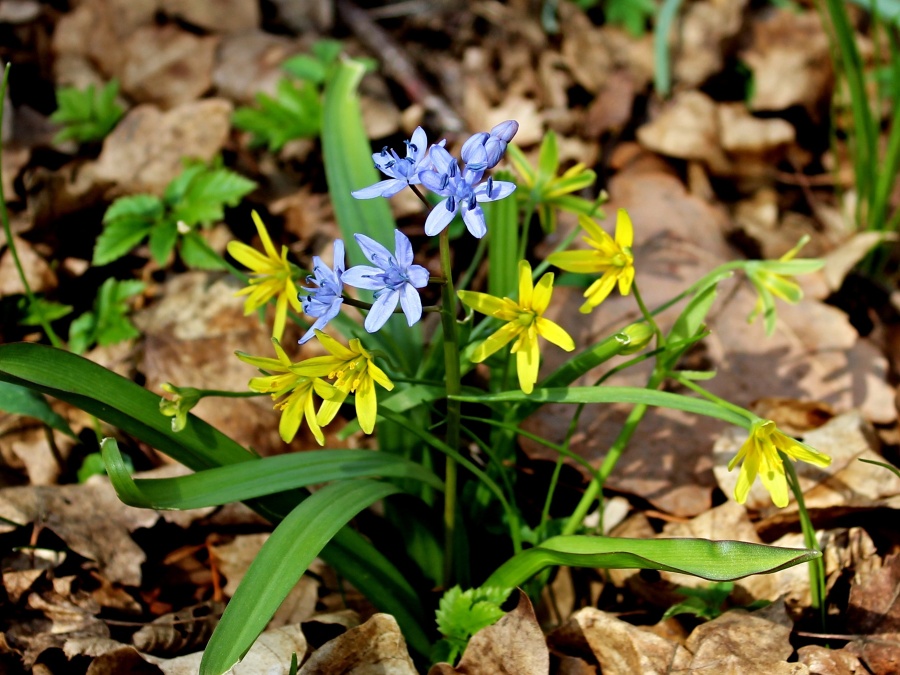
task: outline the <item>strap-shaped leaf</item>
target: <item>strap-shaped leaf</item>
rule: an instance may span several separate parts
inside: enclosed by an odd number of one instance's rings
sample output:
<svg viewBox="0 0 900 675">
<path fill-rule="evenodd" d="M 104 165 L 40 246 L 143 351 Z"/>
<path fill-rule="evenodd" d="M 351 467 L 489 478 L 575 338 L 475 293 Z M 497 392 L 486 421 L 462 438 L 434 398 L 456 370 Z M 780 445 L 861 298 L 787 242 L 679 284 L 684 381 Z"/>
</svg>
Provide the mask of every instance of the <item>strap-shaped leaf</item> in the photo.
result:
<svg viewBox="0 0 900 675">
<path fill-rule="evenodd" d="M 557 565 L 610 569 L 652 569 L 689 574 L 713 581 L 728 581 L 754 574 L 775 572 L 819 557 L 822 553 L 808 549 L 794 549 L 735 541 L 712 541 L 704 539 L 635 539 L 578 535 L 562 535 L 547 540 L 538 546 L 515 555 L 494 572 L 485 582 L 484 586 L 509 588 L 519 586 L 544 568 Z"/>
<path fill-rule="evenodd" d="M 221 675 L 234 665 L 247 651 L 262 631 L 276 610 L 313 560 L 342 527 L 361 511 L 381 499 L 400 491 L 397 487 L 386 483 L 362 479 L 332 484 L 317 492 L 296 507 L 276 528 L 260 550 L 231 600 L 208 644 L 201 662 L 200 675 Z"/>
<path fill-rule="evenodd" d="M 183 432 L 172 432 L 170 419 L 158 412 L 159 397 L 133 382 L 84 358 L 59 349 L 31 343 L 0 344 L 0 381 L 11 382 L 64 400 L 156 448 L 196 471 L 220 466 L 255 461 L 259 459 L 210 425 L 190 413 Z M 382 610 L 395 616 L 410 646 L 421 654 L 428 654 L 430 641 L 424 628 L 429 622 L 417 592 L 389 560 L 358 533 L 346 527 L 338 533 L 322 553 L 323 558 Z M 294 508 L 306 492 L 294 491 L 252 500 L 247 504 L 272 522 L 278 522 Z"/>
<path fill-rule="evenodd" d="M 451 397 L 459 400 L 484 403 L 501 402 L 558 403 L 586 404 L 591 403 L 631 403 L 676 409 L 719 419 L 748 429 L 751 422 L 749 418 L 710 401 L 668 392 L 664 392 L 635 387 L 603 387 L 536 388 L 530 395 L 518 390 L 482 395 L 462 395 Z"/>
<path fill-rule="evenodd" d="M 106 438 L 101 445 L 103 460 L 117 494 L 124 503 L 137 507 L 157 509 L 188 509 L 222 505 L 288 490 L 332 481 L 366 477 L 383 477 L 406 478 L 422 481 L 439 490 L 443 489 L 443 482 L 430 471 L 416 463 L 395 455 L 365 450 L 322 450 L 288 454 L 264 458 L 257 461 L 210 469 L 181 477 L 158 479 L 133 479 L 127 469 L 114 439 Z"/>
<path fill-rule="evenodd" d="M 41 394 L 27 387 L 0 381 L 0 410 L 8 413 L 32 417 L 39 420 L 48 426 L 57 430 L 71 437 L 76 438 L 68 423 L 64 418 L 54 411 L 46 400 Z"/>
</svg>

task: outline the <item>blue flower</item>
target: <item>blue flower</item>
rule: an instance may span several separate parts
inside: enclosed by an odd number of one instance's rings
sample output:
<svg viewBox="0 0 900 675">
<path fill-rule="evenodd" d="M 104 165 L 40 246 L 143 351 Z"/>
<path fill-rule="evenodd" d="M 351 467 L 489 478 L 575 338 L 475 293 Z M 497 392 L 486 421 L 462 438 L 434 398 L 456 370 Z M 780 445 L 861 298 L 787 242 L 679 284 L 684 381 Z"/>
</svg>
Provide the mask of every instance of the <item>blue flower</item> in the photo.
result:
<svg viewBox="0 0 900 675">
<path fill-rule="evenodd" d="M 462 212 L 464 223 L 471 234 L 477 238 L 482 238 L 486 233 L 486 227 L 484 213 L 479 203 L 494 201 L 509 196 L 516 188 L 515 184 L 507 181 L 495 181 L 490 177 L 484 182 L 480 183 L 485 170 L 480 165 L 488 160 L 485 145 L 476 143 L 471 146 L 468 154 L 471 161 L 465 171 L 461 172 L 455 159 L 442 147 L 433 146 L 430 152 L 434 170 L 420 172 L 420 180 L 428 189 L 447 198 L 435 206 L 425 221 L 425 231 L 427 235 L 434 236 L 446 228 L 458 212 Z"/>
<path fill-rule="evenodd" d="M 419 173 L 430 168 L 430 162 L 428 156 L 427 136 L 421 127 L 417 127 L 413 134 L 411 139 L 406 141 L 406 156 L 402 159 L 395 150 L 385 147 L 379 152 L 372 155 L 376 168 L 390 178 L 361 189 L 351 192 L 352 196 L 358 199 L 369 199 L 377 197 L 390 198 L 408 186 L 419 184 Z M 446 142 L 442 141 L 440 146 Z"/>
<path fill-rule="evenodd" d="M 369 333 L 375 332 L 383 326 L 395 309 L 399 301 L 410 327 L 419 321 L 422 314 L 422 305 L 417 289 L 428 285 L 429 272 L 422 266 L 413 264 L 413 251 L 409 239 L 397 229 L 395 235 L 395 255 L 391 254 L 388 249 L 369 237 L 359 234 L 354 235 L 365 256 L 375 266 L 357 265 L 343 273 L 343 282 L 353 287 L 375 291 L 375 301 L 366 318 L 364 325 Z"/>
<path fill-rule="evenodd" d="M 464 144 L 461 151 L 461 158 L 466 164 L 466 169 L 470 171 L 484 170 L 492 168 L 498 163 L 505 153 L 508 143 L 515 135 L 519 126 L 515 120 L 507 120 L 493 127 L 490 133 L 482 132 L 472 135 Z"/>
<path fill-rule="evenodd" d="M 323 329 L 327 323 L 339 313 L 342 303 L 343 282 L 342 278 L 345 273 L 345 254 L 343 241 L 339 239 L 334 242 L 334 269 L 329 269 L 317 255 L 313 257 L 313 275 L 308 276 L 306 280 L 308 284 L 313 284 L 317 287 L 303 289 L 308 294 L 300 298 L 304 313 L 317 319 L 299 341 L 301 345 L 315 336 L 314 330 Z"/>
</svg>

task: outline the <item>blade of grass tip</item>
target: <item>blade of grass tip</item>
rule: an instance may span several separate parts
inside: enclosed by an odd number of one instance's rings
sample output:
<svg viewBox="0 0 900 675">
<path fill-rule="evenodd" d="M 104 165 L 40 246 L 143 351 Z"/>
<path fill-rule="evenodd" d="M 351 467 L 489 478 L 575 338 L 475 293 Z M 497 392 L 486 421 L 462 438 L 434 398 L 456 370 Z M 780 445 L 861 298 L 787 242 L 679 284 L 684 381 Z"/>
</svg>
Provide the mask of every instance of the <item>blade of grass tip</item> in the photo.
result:
<svg viewBox="0 0 900 675">
<path fill-rule="evenodd" d="M 517 286 L 517 259 L 518 212 L 517 201 L 513 197 L 485 204 L 486 217 L 490 225 L 488 233 L 488 293 L 497 297 L 510 297 Z"/>
<path fill-rule="evenodd" d="M 654 50 L 654 86 L 657 93 L 662 97 L 667 97 L 671 89 L 671 71 L 669 45 L 669 37 L 672 26 L 682 4 L 682 0 L 664 0 L 657 17 L 654 32 L 653 44 Z"/>
</svg>

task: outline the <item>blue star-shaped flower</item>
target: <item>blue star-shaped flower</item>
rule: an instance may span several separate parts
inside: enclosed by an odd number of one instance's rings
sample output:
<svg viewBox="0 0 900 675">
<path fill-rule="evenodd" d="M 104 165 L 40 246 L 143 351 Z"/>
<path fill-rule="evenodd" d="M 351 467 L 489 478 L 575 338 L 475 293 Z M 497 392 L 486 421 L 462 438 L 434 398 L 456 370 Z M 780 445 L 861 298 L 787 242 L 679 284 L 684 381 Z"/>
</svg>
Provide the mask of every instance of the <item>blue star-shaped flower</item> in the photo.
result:
<svg viewBox="0 0 900 675">
<path fill-rule="evenodd" d="M 303 288 L 307 295 L 300 297 L 304 313 L 317 319 L 298 342 L 303 344 L 314 337 L 316 329 L 322 330 L 328 322 L 339 313 L 342 303 L 343 282 L 342 278 L 345 273 L 345 254 L 343 241 L 339 239 L 334 242 L 334 269 L 329 269 L 318 255 L 313 257 L 313 275 L 307 276 L 307 283 L 316 286 L 312 288 Z"/>
<path fill-rule="evenodd" d="M 498 163 L 505 153 L 507 146 L 518 130 L 519 124 L 514 120 L 507 120 L 493 127 L 489 133 L 485 132 L 476 133 L 465 142 L 461 150 L 461 158 L 466 164 L 467 170 L 473 171 L 493 168 Z"/>
<path fill-rule="evenodd" d="M 369 199 L 377 197 L 390 198 L 408 186 L 419 184 L 419 173 L 430 168 L 430 161 L 427 156 L 428 146 L 427 136 L 421 127 L 417 127 L 410 140 L 406 141 L 406 156 L 402 159 L 395 150 L 385 147 L 379 152 L 372 155 L 376 168 L 390 178 L 361 189 L 351 192 L 352 196 L 358 199 Z"/>
<path fill-rule="evenodd" d="M 429 277 L 427 269 L 413 263 L 413 250 L 409 240 L 400 230 L 395 230 L 395 255 L 372 238 L 359 234 L 354 235 L 365 256 L 375 266 L 357 265 L 344 272 L 342 279 L 348 286 L 375 291 L 375 301 L 365 320 L 364 326 L 369 333 L 376 332 L 384 325 L 399 303 L 410 327 L 419 321 L 422 314 L 422 304 L 417 289 L 427 285 Z"/>
<path fill-rule="evenodd" d="M 479 204 L 508 197 L 517 188 L 514 183 L 506 181 L 495 181 L 490 177 L 484 182 L 480 182 L 484 172 L 483 164 L 488 161 L 485 145 L 473 144 L 468 154 L 471 161 L 462 173 L 459 169 L 456 161 L 443 147 L 433 146 L 429 152 L 435 170 L 420 173 L 420 180 L 429 190 L 446 197 L 429 214 L 425 223 L 425 231 L 427 235 L 434 236 L 446 228 L 458 212 L 462 212 L 464 223 L 471 234 L 477 238 L 482 238 L 486 233 L 485 215 Z"/>
</svg>

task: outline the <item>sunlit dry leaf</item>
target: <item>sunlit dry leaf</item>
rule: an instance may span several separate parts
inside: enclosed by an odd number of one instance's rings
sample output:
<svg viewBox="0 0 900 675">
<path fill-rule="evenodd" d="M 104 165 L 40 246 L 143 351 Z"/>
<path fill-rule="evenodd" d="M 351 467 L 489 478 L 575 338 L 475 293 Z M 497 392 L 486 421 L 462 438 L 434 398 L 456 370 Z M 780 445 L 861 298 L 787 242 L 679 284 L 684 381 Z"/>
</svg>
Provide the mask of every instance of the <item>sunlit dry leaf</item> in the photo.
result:
<svg viewBox="0 0 900 675">
<path fill-rule="evenodd" d="M 131 109 L 105 140 L 101 154 L 94 168 L 96 180 L 116 184 L 118 192 L 127 193 L 147 192 L 161 194 L 169 182 L 184 170 L 182 160 L 186 157 L 209 161 L 220 152 L 229 134 L 232 105 L 224 99 L 206 99 L 185 104 L 164 113 L 152 105 L 141 105 Z"/>
<path fill-rule="evenodd" d="M 727 163 L 722 151 L 720 137 L 720 124 L 717 105 L 710 97 L 698 91 L 686 91 L 676 95 L 670 102 L 663 105 L 659 113 L 649 122 L 640 127 L 637 132 L 637 137 L 642 146 L 668 156 L 684 159 L 702 160 L 712 167 L 725 168 Z"/>
<path fill-rule="evenodd" d="M 898 233 L 869 231 L 855 233 L 824 256 L 825 264 L 822 273 L 830 290 L 835 291 L 839 289 L 848 273 L 879 244 L 890 241 L 896 241 Z"/>
<path fill-rule="evenodd" d="M 50 446 L 46 432 L 43 427 L 33 427 L 6 436 L 3 441 L 9 444 L 10 449 L 20 460 L 25 467 L 31 485 L 55 485 L 64 467 L 60 463 L 63 455 L 56 456 Z M 73 440 L 64 441 L 59 437 L 66 455 L 73 444 Z"/>
<path fill-rule="evenodd" d="M 58 281 L 56 275 L 45 260 L 34 248 L 29 242 L 14 236 L 14 243 L 27 280 L 31 289 L 35 293 L 42 293 L 56 289 Z M 25 291 L 9 248 L 7 248 L 0 257 L 0 296 L 7 295 L 24 294 Z"/>
<path fill-rule="evenodd" d="M 260 20 L 260 12 L 259 3 L 254 0 L 218 0 L 214 3 L 196 2 L 189 0 L 161 0 L 161 9 L 168 14 L 175 16 L 191 24 L 216 33 L 235 33 L 253 30 L 258 27 Z"/>
<path fill-rule="evenodd" d="M 329 675 L 333 673 L 345 673 L 349 675 L 374 675 L 379 672 L 388 675 L 415 675 L 416 671 L 407 650 L 406 643 L 394 618 L 385 614 L 375 614 L 369 620 L 326 643 L 314 652 L 299 670 L 298 675 Z"/>
<path fill-rule="evenodd" d="M 753 41 L 749 48 L 741 52 L 740 57 L 750 68 L 753 74 L 752 96 L 749 103 L 752 110 L 783 110 L 795 105 L 805 106 L 814 116 L 817 106 L 829 95 L 832 78 L 832 67 L 829 40 L 822 26 L 822 17 L 816 12 L 795 12 L 788 9 L 769 7 L 752 22 Z"/>
<path fill-rule="evenodd" d="M 765 154 L 794 142 L 796 136 L 795 127 L 785 120 L 777 118 L 758 118 L 751 115 L 743 103 L 717 105 L 721 143 L 726 152 L 737 154 Z"/>
<path fill-rule="evenodd" d="M 259 30 L 253 30 L 223 37 L 216 53 L 216 62 L 213 74 L 213 82 L 219 95 L 232 100 L 237 104 L 249 105 L 254 102 L 256 94 L 262 92 L 274 97 L 276 90 L 276 84 L 285 74 L 280 65 L 300 49 L 300 45 L 295 41 Z"/>
<path fill-rule="evenodd" d="M 16 604 L 23 595 L 31 589 L 34 582 L 44 574 L 44 569 L 36 568 L 37 569 L 19 570 L 4 570 L 2 573 L 2 579 L 3 587 L 11 603 Z"/>
<path fill-rule="evenodd" d="M 566 624 L 552 632 L 548 637 L 549 644 L 554 648 L 593 656 L 599 662 L 603 675 L 630 675 L 636 673 L 660 673 L 676 671 L 686 667 L 690 661 L 690 654 L 680 645 L 659 636 L 643 628 L 632 625 L 596 608 L 588 607 L 574 613 Z"/>
<path fill-rule="evenodd" d="M 673 68 L 676 81 L 679 86 L 692 87 L 700 85 L 712 75 L 722 70 L 731 42 L 741 29 L 747 0 L 735 0 L 729 1 L 712 0 L 689 3 L 685 8 L 683 16 L 676 24 L 677 37 L 673 42 Z"/>
<path fill-rule="evenodd" d="M 853 675 L 864 672 L 863 667 L 858 657 L 850 653 L 847 648 L 839 649 L 829 648 L 818 645 L 805 645 L 797 650 L 798 662 L 807 666 L 810 672 L 819 675 Z"/>
</svg>

